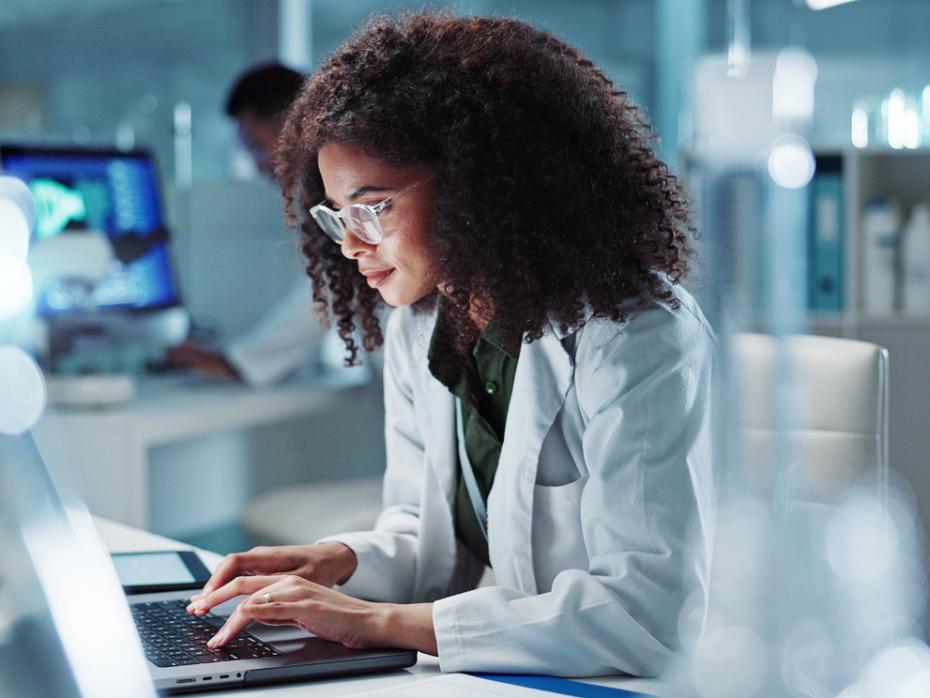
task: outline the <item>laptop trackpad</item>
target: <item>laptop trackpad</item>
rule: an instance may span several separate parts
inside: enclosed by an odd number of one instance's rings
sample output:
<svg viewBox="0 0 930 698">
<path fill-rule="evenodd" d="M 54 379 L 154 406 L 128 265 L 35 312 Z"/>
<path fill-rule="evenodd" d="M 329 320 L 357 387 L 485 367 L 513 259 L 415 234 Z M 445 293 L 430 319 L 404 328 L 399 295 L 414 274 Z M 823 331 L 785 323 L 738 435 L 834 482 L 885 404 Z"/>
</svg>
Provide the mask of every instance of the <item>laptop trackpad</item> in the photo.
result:
<svg viewBox="0 0 930 698">
<path fill-rule="evenodd" d="M 293 651 L 302 647 L 302 645 L 293 645 L 280 646 L 278 644 L 296 640 L 303 640 L 314 636 L 298 627 L 289 625 L 272 626 L 253 621 L 245 629 L 257 638 L 269 644 L 273 644 L 278 651 Z M 246 596 L 238 596 L 223 603 L 213 608 L 211 613 L 225 618 L 229 616 Z"/>
</svg>

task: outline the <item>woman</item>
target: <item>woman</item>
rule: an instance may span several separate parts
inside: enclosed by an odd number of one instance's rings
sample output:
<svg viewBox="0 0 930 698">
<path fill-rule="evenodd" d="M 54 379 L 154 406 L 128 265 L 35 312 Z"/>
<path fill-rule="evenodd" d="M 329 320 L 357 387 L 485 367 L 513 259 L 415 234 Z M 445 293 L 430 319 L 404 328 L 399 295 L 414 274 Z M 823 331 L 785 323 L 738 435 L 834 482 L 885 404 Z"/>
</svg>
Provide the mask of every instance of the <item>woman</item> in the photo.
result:
<svg viewBox="0 0 930 698">
<path fill-rule="evenodd" d="M 336 51 L 307 82 L 291 111 L 280 142 L 278 171 L 293 220 L 299 223 L 316 301 L 334 314 L 351 362 L 357 357 L 356 330 L 369 350 L 383 342 L 376 314 L 382 302 L 398 308 L 387 323 L 385 369 L 387 462 L 383 511 L 374 531 L 340 534 L 315 545 L 262 548 L 227 557 L 190 607 L 197 614 L 239 594 L 249 594 L 212 642 L 221 646 L 251 621 L 294 624 L 349 646 L 396 646 L 437 654 L 443 671 L 477 670 L 582 675 L 613 673 L 656 675 L 679 646 L 679 612 L 687 596 L 699 611 L 705 602 L 712 517 L 709 400 L 714 339 L 697 305 L 677 284 L 688 271 L 690 225 L 684 195 L 650 147 L 650 133 L 640 113 L 588 59 L 556 38 L 513 19 L 423 14 L 375 20 Z M 474 588 L 487 563 L 493 567 L 497 585 Z"/>
</svg>

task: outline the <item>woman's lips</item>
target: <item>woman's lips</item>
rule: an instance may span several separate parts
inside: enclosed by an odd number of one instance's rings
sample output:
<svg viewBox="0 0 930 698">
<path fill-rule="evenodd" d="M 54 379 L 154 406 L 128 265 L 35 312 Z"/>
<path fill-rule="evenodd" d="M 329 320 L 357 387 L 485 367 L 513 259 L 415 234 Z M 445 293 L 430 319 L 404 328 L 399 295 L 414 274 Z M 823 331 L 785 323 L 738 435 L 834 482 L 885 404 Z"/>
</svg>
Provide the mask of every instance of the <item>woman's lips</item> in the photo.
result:
<svg viewBox="0 0 930 698">
<path fill-rule="evenodd" d="M 365 272 L 364 274 L 369 287 L 376 288 L 383 283 L 388 276 L 393 273 L 394 269 L 393 268 L 388 270 L 377 272 Z"/>
</svg>

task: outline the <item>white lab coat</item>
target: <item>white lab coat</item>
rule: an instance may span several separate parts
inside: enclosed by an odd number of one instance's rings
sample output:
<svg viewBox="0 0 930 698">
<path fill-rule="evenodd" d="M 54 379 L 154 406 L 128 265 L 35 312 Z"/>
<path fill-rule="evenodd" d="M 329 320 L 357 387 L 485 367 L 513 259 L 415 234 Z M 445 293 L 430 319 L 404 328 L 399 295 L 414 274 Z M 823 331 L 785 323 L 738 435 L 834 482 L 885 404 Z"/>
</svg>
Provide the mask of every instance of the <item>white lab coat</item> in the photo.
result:
<svg viewBox="0 0 930 698">
<path fill-rule="evenodd" d="M 345 351 L 343 342 L 334 329 L 324 327 L 314 306 L 310 278 L 300 276 L 289 290 L 254 327 L 228 344 L 224 351 L 226 357 L 247 384 L 257 387 L 268 385 L 286 378 L 309 366 L 318 352 L 322 362 L 341 367 Z M 383 367 L 380 350 L 361 355 L 362 363 L 379 375 Z M 383 328 L 391 309 L 384 305 L 377 313 Z"/>
<path fill-rule="evenodd" d="M 308 364 L 314 351 L 319 345 L 326 331 L 313 307 L 311 284 L 309 278 L 303 277 L 295 281 L 285 297 L 278 301 L 264 317 L 250 330 L 230 343 L 225 349 L 225 356 L 246 383 L 255 386 L 267 385 L 284 378 Z"/>
<path fill-rule="evenodd" d="M 441 670 L 540 673 L 578 676 L 622 672 L 648 677 L 660 673 L 679 646 L 679 612 L 686 598 L 706 609 L 715 505 L 711 444 L 710 401 L 715 342 L 709 325 L 689 293 L 676 287 L 681 306 L 677 311 L 657 301 L 635 312 L 625 325 L 595 318 L 573 333 L 550 327 L 542 338 L 521 348 L 498 467 L 488 503 L 489 551 L 497 586 L 474 588 L 484 566 L 454 538 L 453 509 L 457 469 L 454 396 L 429 373 L 426 356 L 435 316 L 414 314 L 409 307 L 395 312 L 387 327 L 385 368 L 387 467 L 384 483 L 384 509 L 374 530 L 330 536 L 354 549 L 359 568 L 341 589 L 357 597 L 394 602 L 432 601 Z"/>
</svg>

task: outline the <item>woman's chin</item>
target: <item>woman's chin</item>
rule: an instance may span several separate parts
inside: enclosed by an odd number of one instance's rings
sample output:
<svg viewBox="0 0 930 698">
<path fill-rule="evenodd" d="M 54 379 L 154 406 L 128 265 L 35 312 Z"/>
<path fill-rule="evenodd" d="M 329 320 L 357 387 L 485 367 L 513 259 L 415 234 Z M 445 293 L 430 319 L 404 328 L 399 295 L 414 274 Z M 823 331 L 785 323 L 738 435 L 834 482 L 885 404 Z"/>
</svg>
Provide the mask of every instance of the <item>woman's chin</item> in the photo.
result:
<svg viewBox="0 0 930 698">
<path fill-rule="evenodd" d="M 432 291 L 434 287 L 419 289 L 403 288 L 401 284 L 394 285 L 390 284 L 385 284 L 377 289 L 381 295 L 383 301 L 388 305 L 392 307 L 401 307 L 413 304 L 425 297 Z"/>
</svg>

